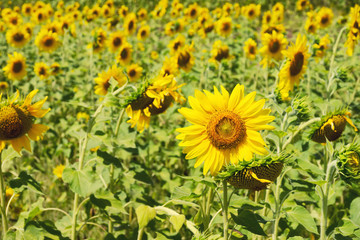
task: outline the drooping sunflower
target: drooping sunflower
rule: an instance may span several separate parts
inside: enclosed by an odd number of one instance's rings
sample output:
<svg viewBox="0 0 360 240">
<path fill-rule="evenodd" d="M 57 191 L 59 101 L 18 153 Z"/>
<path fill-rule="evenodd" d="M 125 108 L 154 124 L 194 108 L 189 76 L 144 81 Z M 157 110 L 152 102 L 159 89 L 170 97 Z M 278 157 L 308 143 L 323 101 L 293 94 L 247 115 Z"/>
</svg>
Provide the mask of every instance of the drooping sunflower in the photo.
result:
<svg viewBox="0 0 360 240">
<path fill-rule="evenodd" d="M 19 91 L 13 100 L 9 101 L 2 101 L 0 111 L 0 152 L 6 145 L 6 143 L 11 144 L 14 150 L 20 153 L 20 152 L 23 147 L 27 150 L 31 152 L 30 139 L 36 141 L 40 140 L 44 132 L 48 130 L 47 126 L 40 124 L 35 124 L 34 122 L 35 118 L 41 118 L 45 116 L 50 110 L 50 108 L 46 109 L 41 109 L 43 105 L 47 99 L 47 97 L 41 100 L 34 104 L 31 104 L 32 99 L 39 90 L 34 90 L 26 96 L 25 101 L 17 101 L 19 96 Z"/>
<path fill-rule="evenodd" d="M 283 98 L 284 99 L 288 99 L 288 92 L 293 90 L 295 84 L 299 84 L 300 79 L 306 71 L 308 59 L 311 56 L 308 52 L 308 48 L 307 43 L 306 36 L 302 36 L 298 34 L 295 45 L 293 44 L 286 50 L 282 53 L 289 59 L 286 63 L 282 68 L 279 73 L 279 83 L 278 88 Z"/>
<path fill-rule="evenodd" d="M 8 54 L 9 60 L 8 59 L 7 64 L 3 69 L 3 70 L 8 79 L 13 80 L 20 80 L 25 77 L 27 73 L 26 68 L 26 64 L 25 57 L 19 53 L 15 52 L 14 51 L 13 55 Z"/>
<path fill-rule="evenodd" d="M 142 40 L 142 41 L 149 37 L 150 33 L 150 26 L 146 25 L 145 25 L 141 27 L 140 27 L 137 34 L 137 38 L 138 40 Z"/>
<path fill-rule="evenodd" d="M 329 26 L 332 22 L 334 16 L 333 12 L 330 8 L 324 7 L 322 7 L 319 11 L 316 16 L 316 19 L 320 28 L 325 28 Z"/>
<path fill-rule="evenodd" d="M 132 35 L 136 30 L 136 17 L 135 13 L 129 13 L 126 17 L 124 23 L 124 27 L 125 31 L 127 34 L 128 35 Z"/>
<path fill-rule="evenodd" d="M 126 72 L 129 78 L 130 82 L 135 82 L 140 78 L 142 74 L 143 68 L 137 64 L 132 64 L 126 67 Z"/>
<path fill-rule="evenodd" d="M 189 72 L 192 68 L 195 62 L 195 57 L 194 57 L 192 52 L 194 51 L 193 44 L 189 45 L 185 45 L 176 55 L 177 63 L 179 68 L 183 69 L 184 71 Z"/>
<path fill-rule="evenodd" d="M 44 29 L 38 33 L 38 34 L 35 40 L 35 43 L 38 47 L 40 51 L 50 52 L 50 53 L 54 51 L 60 46 L 60 42 L 57 34 L 52 32 L 53 31 L 48 31 Z"/>
<path fill-rule="evenodd" d="M 356 185 L 359 183 L 360 175 L 360 145 L 358 141 L 355 141 L 341 148 L 341 150 L 335 153 L 336 158 L 338 159 L 337 164 L 341 179 L 342 179 L 347 183 L 351 185 Z"/>
<path fill-rule="evenodd" d="M 183 128 L 177 129 L 181 134 L 176 137 L 182 141 L 178 144 L 184 147 L 183 153 L 186 153 L 186 159 L 192 159 L 197 158 L 195 168 L 205 162 L 203 172 L 204 176 L 210 169 L 211 175 L 216 175 L 221 169 L 225 165 L 230 163 L 235 164 L 242 161 L 250 161 L 254 154 L 264 155 L 268 153 L 265 148 L 266 144 L 258 131 L 263 130 L 271 130 L 275 128 L 267 124 L 273 121 L 275 117 L 269 115 L 271 109 L 262 109 L 265 103 L 265 99 L 254 102 L 256 91 L 244 96 L 244 86 L 237 84 L 230 95 L 224 87 L 221 87 L 222 95 L 215 86 L 214 93 L 205 90 L 203 93 L 195 89 L 195 97 L 189 97 L 189 103 L 192 109 L 186 108 L 179 109 L 179 112 L 193 125 Z"/>
<path fill-rule="evenodd" d="M 172 104 L 174 102 L 182 103 L 184 99 L 181 94 L 180 89 L 183 85 L 178 85 L 173 75 L 169 75 L 165 76 L 159 76 L 154 79 L 151 84 L 148 82 L 138 89 L 138 91 L 133 94 L 125 100 L 126 112 L 130 119 L 126 122 L 130 123 L 133 129 L 137 125 L 137 129 L 140 133 L 144 131 L 144 129 L 149 127 L 150 121 L 151 116 L 157 115 L 162 113 L 166 111 Z"/>
<path fill-rule="evenodd" d="M 124 43 L 121 47 L 119 51 L 118 52 L 116 60 L 121 64 L 119 65 L 126 65 L 130 63 L 132 58 L 132 45 L 128 43 Z"/>
<path fill-rule="evenodd" d="M 49 67 L 46 63 L 42 62 L 38 62 L 36 63 L 35 63 L 34 67 L 34 71 L 37 76 L 42 80 L 46 79 L 50 76 L 51 72 L 50 73 Z"/>
<path fill-rule="evenodd" d="M 281 60 L 283 57 L 282 51 L 286 48 L 288 42 L 287 41 L 283 34 L 272 31 L 272 34 L 270 34 L 266 33 L 262 35 L 262 41 L 263 47 L 258 51 L 262 54 L 263 58 L 260 64 L 264 66 L 265 67 L 268 65 L 272 65 L 271 61 L 273 59 L 277 61 Z"/>
<path fill-rule="evenodd" d="M 310 133 L 309 138 L 314 141 L 322 144 L 326 144 L 326 139 L 330 141 L 334 141 L 338 139 L 341 135 L 346 127 L 346 123 L 353 127 L 355 131 L 359 131 L 358 130 L 349 117 L 352 115 L 347 109 L 341 109 L 330 113 L 323 117 L 322 117 L 320 121 L 314 124 Z"/>
<path fill-rule="evenodd" d="M 232 19 L 229 17 L 221 17 L 216 23 L 216 30 L 218 34 L 224 37 L 226 37 L 230 35 L 232 31 Z"/>
<path fill-rule="evenodd" d="M 180 50 L 181 48 L 185 46 L 185 37 L 181 34 L 180 33 L 177 37 L 169 42 L 168 46 L 170 50 L 170 54 L 172 55 L 176 55 Z"/>
<path fill-rule="evenodd" d="M 97 78 L 93 79 L 97 85 L 93 88 L 95 89 L 95 94 L 102 95 L 106 95 L 110 86 L 110 82 L 109 82 L 111 78 L 115 79 L 118 83 L 118 86 L 121 87 L 127 82 L 127 80 L 125 76 L 119 68 L 115 65 L 113 65 L 110 69 L 105 72 L 99 73 Z"/>
<path fill-rule="evenodd" d="M 223 44 L 221 40 L 216 40 L 218 41 L 215 41 L 212 47 L 211 54 L 212 56 L 210 60 L 208 61 L 215 63 L 216 65 L 221 62 L 221 61 L 226 59 L 228 60 L 232 58 L 232 57 L 230 54 L 229 48 L 227 45 Z"/>
<path fill-rule="evenodd" d="M 6 39 L 8 43 L 9 44 L 14 47 L 21 48 L 30 40 L 30 36 L 29 34 L 23 26 L 19 26 L 15 28 L 15 27 L 10 28 L 6 33 Z"/>
<path fill-rule="evenodd" d="M 120 49 L 121 45 L 126 42 L 126 37 L 124 32 L 120 31 L 116 31 L 116 32 L 111 33 L 107 41 L 108 46 L 110 51 L 111 52 L 115 53 L 116 52 Z"/>
<path fill-rule="evenodd" d="M 257 43 L 252 39 L 250 38 L 246 40 L 244 44 L 244 51 L 247 58 L 253 60 L 255 59 L 257 52 Z"/>
</svg>

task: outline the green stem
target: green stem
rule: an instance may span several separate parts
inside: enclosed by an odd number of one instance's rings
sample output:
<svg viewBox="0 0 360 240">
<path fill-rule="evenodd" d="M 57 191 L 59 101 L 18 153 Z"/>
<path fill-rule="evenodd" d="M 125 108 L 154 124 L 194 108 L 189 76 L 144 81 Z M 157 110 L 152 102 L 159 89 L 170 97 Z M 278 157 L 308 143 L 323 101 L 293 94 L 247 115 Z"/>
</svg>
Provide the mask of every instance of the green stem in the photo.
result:
<svg viewBox="0 0 360 240">
<path fill-rule="evenodd" d="M 144 231 L 144 227 L 142 228 L 140 228 L 138 232 L 138 235 L 137 240 L 141 240 L 143 236 Z"/>
<path fill-rule="evenodd" d="M 227 181 L 225 180 L 223 180 L 223 212 L 222 210 L 223 216 L 223 222 L 224 230 L 223 228 L 224 234 L 224 240 L 228 240 L 228 209 L 227 192 Z"/>
<path fill-rule="evenodd" d="M 8 222 L 5 210 L 6 208 L 6 191 L 5 186 L 2 169 L 2 164 L 1 151 L 0 154 L 0 188 L 1 206 L 2 224 L 3 234 L 5 235 L 3 236 L 4 238 L 8 229 Z"/>
<path fill-rule="evenodd" d="M 328 74 L 328 78 L 330 81 L 331 71 L 332 70 L 335 57 L 338 45 L 341 38 L 342 34 L 347 27 L 343 27 L 340 31 L 337 37 L 337 39 L 334 45 L 333 50 L 332 56 L 331 58 L 329 70 Z"/>
</svg>

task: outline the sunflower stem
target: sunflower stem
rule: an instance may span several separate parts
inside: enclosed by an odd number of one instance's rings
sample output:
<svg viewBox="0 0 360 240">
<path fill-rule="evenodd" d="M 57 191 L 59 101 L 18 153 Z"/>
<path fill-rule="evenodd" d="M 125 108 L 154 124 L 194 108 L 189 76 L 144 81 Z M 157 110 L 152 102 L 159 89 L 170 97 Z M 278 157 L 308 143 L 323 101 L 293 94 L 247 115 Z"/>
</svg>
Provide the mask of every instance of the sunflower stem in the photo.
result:
<svg viewBox="0 0 360 240">
<path fill-rule="evenodd" d="M 224 240 L 228 240 L 228 209 L 227 192 L 227 181 L 225 180 L 223 180 L 223 211 L 223 216 L 224 236 Z"/>
<path fill-rule="evenodd" d="M 333 66 L 334 61 L 336 54 L 337 48 L 342 35 L 342 34 L 347 27 L 343 27 L 340 31 L 337 37 L 337 39 L 335 43 L 333 48 L 333 52 L 331 57 L 329 69 L 328 76 L 328 80 L 330 80 L 330 78 Z"/>
<path fill-rule="evenodd" d="M 1 206 L 2 224 L 3 234 L 4 234 L 3 238 L 4 238 L 8 229 L 8 222 L 5 209 L 6 209 L 6 193 L 5 186 L 2 169 L 2 159 L 1 157 L 2 155 L 0 151 L 0 188 Z"/>
<path fill-rule="evenodd" d="M 139 229 L 138 234 L 137 240 L 141 240 L 143 236 L 144 231 L 144 227 L 143 227 Z"/>
</svg>

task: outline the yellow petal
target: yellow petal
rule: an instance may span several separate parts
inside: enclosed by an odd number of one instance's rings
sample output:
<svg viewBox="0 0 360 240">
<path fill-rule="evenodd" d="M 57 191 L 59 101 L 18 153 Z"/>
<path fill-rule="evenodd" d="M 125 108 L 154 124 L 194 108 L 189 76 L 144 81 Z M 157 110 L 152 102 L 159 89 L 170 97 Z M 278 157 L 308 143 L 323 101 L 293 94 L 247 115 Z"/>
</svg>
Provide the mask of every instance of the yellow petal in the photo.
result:
<svg viewBox="0 0 360 240">
<path fill-rule="evenodd" d="M 237 84 L 233 90 L 230 96 L 228 104 L 228 109 L 231 111 L 233 111 L 238 104 L 239 104 L 243 97 L 244 90 L 244 86 L 242 85 Z"/>
<path fill-rule="evenodd" d="M 41 138 L 43 133 L 47 131 L 50 128 L 46 126 L 41 124 L 33 124 L 31 128 L 28 132 L 28 135 L 32 140 L 37 141 Z"/>
<path fill-rule="evenodd" d="M 31 104 L 32 99 L 36 94 L 36 93 L 40 90 L 36 89 L 32 91 L 27 95 L 23 104 L 22 107 L 26 106 L 30 106 Z"/>
<path fill-rule="evenodd" d="M 23 146 L 26 150 L 27 150 L 31 152 L 31 149 L 30 142 L 27 136 L 25 135 L 22 136 L 11 140 L 9 140 L 9 141 L 16 152 L 17 151 L 19 154 Z"/>
</svg>

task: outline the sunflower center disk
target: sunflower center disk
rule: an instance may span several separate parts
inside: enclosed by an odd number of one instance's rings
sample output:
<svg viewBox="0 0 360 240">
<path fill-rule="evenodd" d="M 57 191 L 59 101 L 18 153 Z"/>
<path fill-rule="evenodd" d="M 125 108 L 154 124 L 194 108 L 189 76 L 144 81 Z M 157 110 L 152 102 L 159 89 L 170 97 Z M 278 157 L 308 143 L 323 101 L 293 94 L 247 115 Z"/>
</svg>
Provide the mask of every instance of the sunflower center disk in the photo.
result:
<svg viewBox="0 0 360 240">
<path fill-rule="evenodd" d="M 44 41 L 44 45 L 47 47 L 51 47 L 53 45 L 53 41 L 54 42 L 52 38 L 49 38 Z"/>
<path fill-rule="evenodd" d="M 13 38 L 16 42 L 20 42 L 24 40 L 24 35 L 21 33 L 16 33 Z"/>
<path fill-rule="evenodd" d="M 121 45 L 121 39 L 119 38 L 115 38 L 113 42 L 113 44 L 116 48 L 117 47 Z"/>
<path fill-rule="evenodd" d="M 269 44 L 269 48 L 270 52 L 275 53 L 279 51 L 280 47 L 280 43 L 276 40 L 275 41 L 271 41 Z"/>
<path fill-rule="evenodd" d="M 179 56 L 178 61 L 178 65 L 182 67 L 185 67 L 188 63 L 190 60 L 190 54 L 187 52 L 183 53 L 185 54 L 181 53 Z"/>
<path fill-rule="evenodd" d="M 11 105 L 9 106 L 5 106 L 0 109 L 0 140 L 10 140 L 22 136 L 27 133 L 30 129 L 32 125 L 32 118 L 29 112 L 21 107 Z"/>
<path fill-rule="evenodd" d="M 14 73 L 18 73 L 21 72 L 21 71 L 23 67 L 23 65 L 21 61 L 18 61 L 13 64 L 13 68 L 12 69 Z"/>
<path fill-rule="evenodd" d="M 304 61 L 304 57 L 303 53 L 299 52 L 295 54 L 293 61 L 291 61 L 290 66 L 290 72 L 291 76 L 295 76 L 299 74 L 301 72 L 303 65 Z"/>
<path fill-rule="evenodd" d="M 207 126 L 207 133 L 210 140 L 213 145 L 214 146 L 219 149 L 227 149 L 236 148 L 240 144 L 246 139 L 246 129 L 245 122 L 241 118 L 241 117 L 234 113 L 230 111 L 221 111 L 223 112 L 218 112 L 213 115 L 210 120 Z"/>
</svg>

